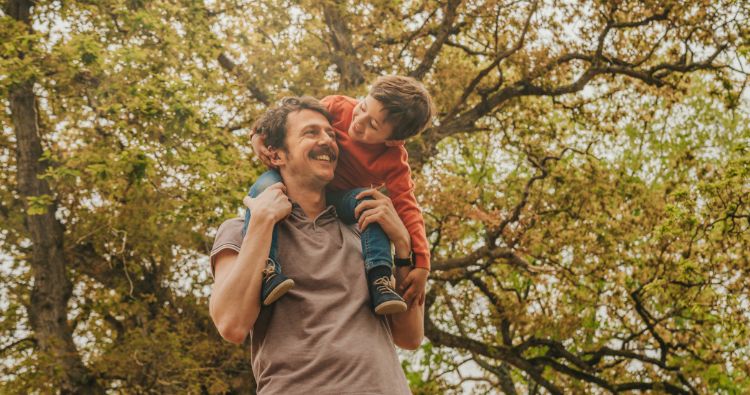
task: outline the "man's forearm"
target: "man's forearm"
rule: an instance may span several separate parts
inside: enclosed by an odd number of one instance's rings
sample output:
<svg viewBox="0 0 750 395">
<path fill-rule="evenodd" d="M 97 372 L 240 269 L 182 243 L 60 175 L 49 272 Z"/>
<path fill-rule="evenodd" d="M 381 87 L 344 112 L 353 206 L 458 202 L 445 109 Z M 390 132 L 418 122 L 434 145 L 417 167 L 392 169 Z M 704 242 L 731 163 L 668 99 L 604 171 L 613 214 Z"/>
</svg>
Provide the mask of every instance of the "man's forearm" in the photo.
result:
<svg viewBox="0 0 750 395">
<path fill-rule="evenodd" d="M 419 347 L 424 336 L 424 305 L 416 303 L 409 306 L 406 312 L 390 316 L 392 333 L 395 345 L 405 349 L 413 350 Z M 396 268 L 395 276 L 397 281 L 397 287 L 406 278 L 409 268 Z"/>
<path fill-rule="evenodd" d="M 415 350 L 420 346 L 424 336 L 424 305 L 416 303 L 410 306 L 406 312 L 401 313 L 390 316 L 392 333 L 394 342 L 398 347 L 409 350 Z"/>
<path fill-rule="evenodd" d="M 239 253 L 231 260 L 227 260 L 228 268 L 219 268 L 217 263 L 217 276 L 210 302 L 211 314 L 215 324 L 222 335 L 229 340 L 237 343 L 241 342 L 251 329 L 260 311 L 260 293 L 262 274 L 271 243 L 274 221 L 259 215 L 251 217 L 247 233 L 243 240 Z M 219 270 L 224 270 L 219 277 Z"/>
</svg>

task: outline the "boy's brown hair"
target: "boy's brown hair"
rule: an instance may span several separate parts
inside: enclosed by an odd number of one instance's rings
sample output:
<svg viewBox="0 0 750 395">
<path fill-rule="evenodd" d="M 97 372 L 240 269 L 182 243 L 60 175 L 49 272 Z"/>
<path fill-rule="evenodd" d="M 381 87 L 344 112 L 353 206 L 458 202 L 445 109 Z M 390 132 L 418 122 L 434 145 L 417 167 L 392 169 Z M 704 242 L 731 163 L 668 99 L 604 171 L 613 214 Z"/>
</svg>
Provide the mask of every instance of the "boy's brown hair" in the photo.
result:
<svg viewBox="0 0 750 395">
<path fill-rule="evenodd" d="M 387 112 L 385 121 L 394 126 L 390 140 L 404 140 L 417 134 L 427 127 L 434 113 L 434 109 L 431 96 L 424 86 L 417 80 L 411 77 L 392 75 L 394 76 L 383 76 L 376 79 L 369 92 L 370 96 L 379 101 Z"/>
<path fill-rule="evenodd" d="M 267 110 L 253 125 L 252 130 L 252 134 L 259 134 L 265 137 L 265 144 L 278 149 L 286 149 L 285 141 L 287 128 L 287 118 L 290 113 L 297 112 L 303 110 L 311 110 L 319 113 L 326 117 L 329 123 L 333 123 L 334 118 L 318 100 L 309 96 L 305 96 L 297 97 L 294 96 L 290 97 L 284 97 L 277 106 Z"/>
</svg>

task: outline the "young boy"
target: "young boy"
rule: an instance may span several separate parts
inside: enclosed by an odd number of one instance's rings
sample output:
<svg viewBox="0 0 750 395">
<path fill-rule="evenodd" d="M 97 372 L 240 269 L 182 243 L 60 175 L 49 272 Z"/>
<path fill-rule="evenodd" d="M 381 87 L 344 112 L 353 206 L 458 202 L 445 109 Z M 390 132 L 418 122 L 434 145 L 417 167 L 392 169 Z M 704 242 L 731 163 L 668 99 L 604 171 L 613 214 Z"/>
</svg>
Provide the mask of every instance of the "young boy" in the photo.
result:
<svg viewBox="0 0 750 395">
<path fill-rule="evenodd" d="M 405 311 L 408 305 L 393 289 L 390 282 L 394 260 L 391 254 L 390 241 L 378 224 L 359 217 L 364 209 L 354 210 L 363 200 L 372 200 L 373 186 L 384 186 L 397 212 L 410 234 L 413 254 L 412 259 L 395 261 L 396 266 L 411 268 L 403 283 L 404 295 L 408 304 L 423 303 L 426 283 L 429 272 L 429 252 L 423 219 L 415 198 L 404 140 L 419 133 L 429 124 L 433 111 L 432 99 L 422 84 L 410 77 L 398 76 L 385 76 L 377 79 L 372 86 L 367 97 L 360 101 L 344 96 L 329 96 L 320 101 L 334 118 L 333 126 L 340 152 L 334 180 L 328 185 L 327 202 L 335 206 L 338 215 L 345 222 L 351 224 L 359 221 L 360 225 L 368 223 L 362 230 L 361 237 L 369 290 L 374 310 L 378 314 L 393 314 Z M 283 275 L 280 264 L 276 258 L 276 232 L 274 231 L 268 266 L 264 274 L 261 299 L 264 305 L 271 304 L 294 286 L 294 281 Z M 282 180 L 274 169 L 262 174 L 250 189 L 249 195 L 254 198 L 267 187 Z M 262 132 L 253 131 L 252 145 L 262 162 L 271 168 L 270 151 L 265 147 Z M 245 235 L 251 212 L 247 209 L 242 234 Z"/>
</svg>

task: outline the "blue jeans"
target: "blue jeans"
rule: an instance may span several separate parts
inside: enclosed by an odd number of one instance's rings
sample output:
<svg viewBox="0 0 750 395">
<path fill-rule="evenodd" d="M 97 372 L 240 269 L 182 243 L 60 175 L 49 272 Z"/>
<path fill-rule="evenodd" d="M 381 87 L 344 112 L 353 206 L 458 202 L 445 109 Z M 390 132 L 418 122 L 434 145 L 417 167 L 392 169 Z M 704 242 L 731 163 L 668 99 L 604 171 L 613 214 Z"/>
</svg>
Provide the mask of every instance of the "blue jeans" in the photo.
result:
<svg viewBox="0 0 750 395">
<path fill-rule="evenodd" d="M 248 194 L 249 197 L 255 198 L 268 187 L 283 180 L 277 170 L 269 170 L 262 174 L 250 188 Z M 277 244 L 277 230 L 276 225 L 274 225 L 270 250 L 269 253 L 269 257 L 273 262 L 278 272 L 282 272 L 278 263 L 277 256 L 278 247 Z M 244 223 L 242 230 L 242 236 L 244 239 L 251 217 L 251 212 L 249 208 L 246 207 Z"/>
<path fill-rule="evenodd" d="M 390 240 L 378 223 L 370 223 L 365 229 L 361 230 L 361 243 L 366 271 L 370 271 L 374 267 L 381 266 L 392 267 L 393 260 L 391 252 L 391 245 Z M 333 205 L 339 218 L 346 224 L 357 224 L 357 219 L 355 216 L 355 209 L 363 200 L 374 200 L 370 197 L 366 197 L 362 199 L 356 199 L 356 195 L 368 188 L 358 188 L 350 190 L 333 192 L 329 191 L 326 194 L 327 203 Z"/>
<path fill-rule="evenodd" d="M 373 222 L 361 231 L 361 242 L 365 265 L 367 271 L 377 266 L 383 266 L 392 267 L 392 258 L 390 241 L 380 225 Z M 326 192 L 327 203 L 333 205 L 339 218 L 346 224 L 354 224 L 358 222 L 353 213 L 358 204 L 365 200 L 372 200 L 372 198 L 356 199 L 355 196 L 367 188 L 357 188 L 352 190 L 337 192 Z M 264 190 L 271 185 L 282 181 L 280 174 L 275 170 L 269 170 L 261 175 L 249 190 L 248 196 L 255 198 Z M 282 272 L 277 257 L 278 249 L 276 224 L 273 231 L 269 257 L 274 263 L 278 272 Z M 242 230 L 242 237 L 246 234 L 251 215 L 250 210 L 246 208 L 244 224 Z"/>
</svg>

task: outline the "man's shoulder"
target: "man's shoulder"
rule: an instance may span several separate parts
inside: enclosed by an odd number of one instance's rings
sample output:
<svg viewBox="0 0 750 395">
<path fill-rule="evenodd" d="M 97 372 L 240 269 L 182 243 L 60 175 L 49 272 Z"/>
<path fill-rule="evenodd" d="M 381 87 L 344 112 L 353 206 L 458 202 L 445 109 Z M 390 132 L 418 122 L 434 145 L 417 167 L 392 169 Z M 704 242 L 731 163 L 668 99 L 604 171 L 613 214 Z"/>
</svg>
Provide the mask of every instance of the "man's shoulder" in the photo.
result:
<svg viewBox="0 0 750 395">
<path fill-rule="evenodd" d="M 357 223 L 356 222 L 352 224 L 347 223 L 340 218 L 340 217 L 336 219 L 340 222 L 340 223 L 343 229 L 345 229 L 358 237 L 358 238 L 361 237 L 361 231 Z"/>
<path fill-rule="evenodd" d="M 242 244 L 242 229 L 244 222 L 243 218 L 236 217 L 224 221 L 219 227 L 215 236 L 213 245 L 211 249 L 209 257 L 210 263 L 209 270 L 212 278 L 214 274 L 215 257 L 222 251 L 229 250 L 239 252 Z"/>
<path fill-rule="evenodd" d="M 217 232 L 217 238 L 220 233 L 224 232 L 235 231 L 241 232 L 242 227 L 244 223 L 244 219 L 238 216 L 238 217 L 229 218 L 223 222 L 220 226 Z"/>
<path fill-rule="evenodd" d="M 235 217 L 224 221 L 219 227 L 217 231 L 211 253 L 212 256 L 219 252 L 221 249 L 228 248 L 236 249 L 238 251 L 242 243 L 242 228 L 244 224 L 243 218 Z"/>
</svg>

